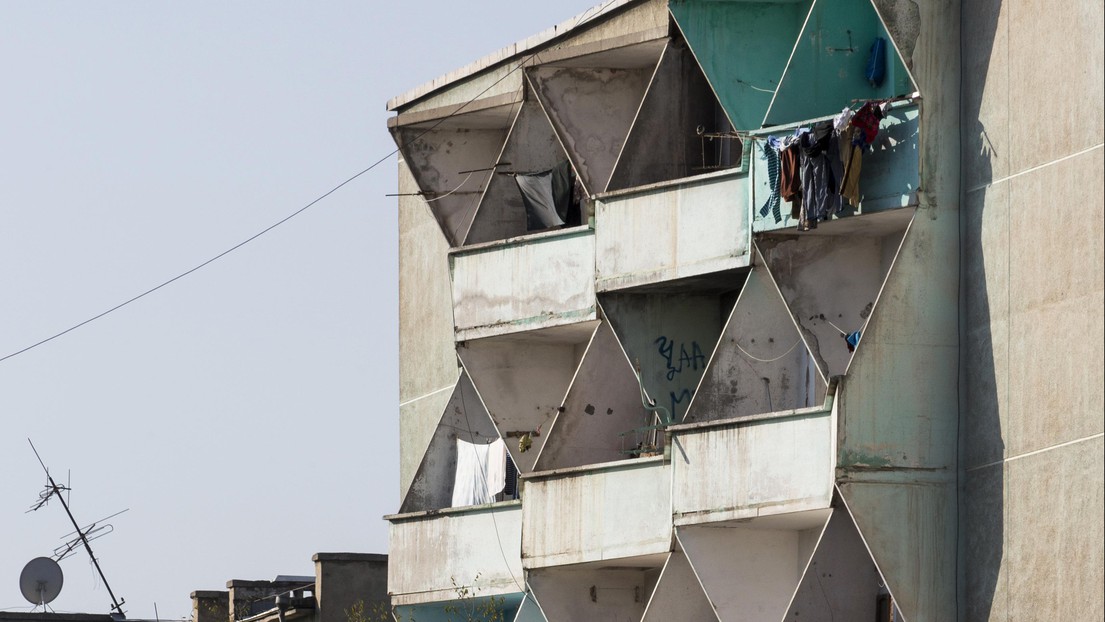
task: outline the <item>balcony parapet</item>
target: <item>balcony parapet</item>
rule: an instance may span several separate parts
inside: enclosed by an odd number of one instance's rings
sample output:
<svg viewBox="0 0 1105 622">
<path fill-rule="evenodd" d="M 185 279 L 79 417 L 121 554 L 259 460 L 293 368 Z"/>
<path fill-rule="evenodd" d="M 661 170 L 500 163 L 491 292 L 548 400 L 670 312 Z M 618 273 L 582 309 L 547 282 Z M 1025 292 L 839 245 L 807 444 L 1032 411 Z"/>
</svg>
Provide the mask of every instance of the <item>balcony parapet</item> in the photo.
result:
<svg viewBox="0 0 1105 622">
<path fill-rule="evenodd" d="M 635 557 L 669 552 L 671 544 L 670 466 L 663 455 L 531 473 L 523 476 L 525 497 L 522 514 L 522 565 L 531 569 Z"/>
<path fill-rule="evenodd" d="M 676 526 L 692 525 L 828 508 L 832 498 L 834 467 L 834 413 L 831 398 L 821 406 L 755 415 L 736 419 L 723 419 L 669 426 L 673 488 L 673 521 Z M 718 486 L 716 482 L 727 482 L 726 486 Z"/>
<path fill-rule="evenodd" d="M 749 180 L 747 169 L 742 167 L 599 194 L 596 198 L 596 288 L 601 292 L 654 284 L 745 267 L 750 263 Z"/>
<path fill-rule="evenodd" d="M 390 523 L 389 544 L 388 587 L 393 605 L 400 606 L 450 601 L 458 598 L 456 590 L 466 588 L 482 597 L 518 593 L 522 577 L 521 561 L 517 554 L 521 537 L 521 501 L 515 500 L 490 504 L 415 512 L 385 516 Z M 507 561 L 502 558 L 506 551 Z"/>
<path fill-rule="evenodd" d="M 589 321 L 597 318 L 594 282 L 594 264 L 595 242 L 594 230 L 587 225 L 454 248 L 449 254 L 453 293 L 455 333 L 457 342 Z"/>
</svg>

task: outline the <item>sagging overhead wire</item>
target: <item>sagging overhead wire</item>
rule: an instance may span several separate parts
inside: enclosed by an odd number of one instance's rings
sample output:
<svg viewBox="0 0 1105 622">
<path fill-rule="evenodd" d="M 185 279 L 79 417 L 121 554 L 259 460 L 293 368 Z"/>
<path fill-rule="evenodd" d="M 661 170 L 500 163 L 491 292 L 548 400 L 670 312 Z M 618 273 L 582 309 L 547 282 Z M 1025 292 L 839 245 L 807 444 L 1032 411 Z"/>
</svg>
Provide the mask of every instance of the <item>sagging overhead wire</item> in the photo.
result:
<svg viewBox="0 0 1105 622">
<path fill-rule="evenodd" d="M 451 112 L 437 121 L 405 143 L 389 152 L 365 168 L 336 185 L 295 211 L 227 249 L 187 270 L 176 275 L 100 313 L 16 351 L 0 357 L 0 363 L 37 348 L 121 309 L 199 270 L 211 264 L 250 243 L 303 213 L 345 186 L 374 169 L 404 149 L 412 145 L 446 121 L 458 114 L 508 77 L 523 67 L 538 55 L 534 52 L 524 58 L 508 72 Z M 616 0 L 609 0 L 592 14 L 585 13 L 573 24 L 572 29 L 597 18 L 603 14 Z"/>
</svg>

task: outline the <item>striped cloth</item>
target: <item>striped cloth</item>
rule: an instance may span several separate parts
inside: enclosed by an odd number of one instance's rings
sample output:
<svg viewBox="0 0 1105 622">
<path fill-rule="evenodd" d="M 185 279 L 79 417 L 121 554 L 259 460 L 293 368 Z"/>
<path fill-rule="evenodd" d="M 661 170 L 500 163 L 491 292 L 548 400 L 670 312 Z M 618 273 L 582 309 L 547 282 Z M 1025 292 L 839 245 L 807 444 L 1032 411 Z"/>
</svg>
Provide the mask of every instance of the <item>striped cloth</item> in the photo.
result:
<svg viewBox="0 0 1105 622">
<path fill-rule="evenodd" d="M 779 169 L 780 165 L 777 151 L 769 145 L 765 145 L 762 150 L 761 158 L 767 161 L 769 189 L 770 187 L 770 195 L 759 211 L 761 217 L 766 217 L 770 210 L 777 224 L 782 218 L 780 206 Z"/>
</svg>

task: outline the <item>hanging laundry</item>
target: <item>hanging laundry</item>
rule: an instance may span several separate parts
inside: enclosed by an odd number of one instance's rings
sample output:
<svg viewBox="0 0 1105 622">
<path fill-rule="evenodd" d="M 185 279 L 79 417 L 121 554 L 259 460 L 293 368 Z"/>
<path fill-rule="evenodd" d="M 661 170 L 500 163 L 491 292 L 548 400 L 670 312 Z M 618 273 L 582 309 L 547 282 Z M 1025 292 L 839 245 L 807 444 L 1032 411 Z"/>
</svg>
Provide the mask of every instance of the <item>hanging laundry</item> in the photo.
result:
<svg viewBox="0 0 1105 622">
<path fill-rule="evenodd" d="M 527 219 L 527 231 L 536 231 L 580 223 L 579 204 L 573 201 L 574 176 L 568 161 L 564 161 L 552 169 L 536 173 L 515 174 L 514 178 L 522 197 Z"/>
<path fill-rule="evenodd" d="M 836 182 L 832 168 L 832 160 L 837 158 L 837 153 L 830 150 L 832 146 L 832 126 L 830 122 L 823 122 L 814 126 L 811 131 L 801 137 L 800 144 L 801 165 L 802 205 L 799 221 L 799 229 L 804 230 L 816 228 L 818 222 L 824 220 L 839 211 L 840 203 Z"/>
<path fill-rule="evenodd" d="M 792 144 L 779 152 L 780 164 L 778 185 L 781 198 L 791 203 L 791 218 L 799 218 L 802 201 L 802 189 L 799 144 Z"/>
<path fill-rule="evenodd" d="M 505 455 L 505 444 L 500 438 L 489 444 L 473 443 L 457 438 L 457 461 L 452 498 L 452 507 L 459 507 L 492 503 L 495 496 L 504 489 L 506 476 Z"/>
<path fill-rule="evenodd" d="M 859 182 L 862 165 L 862 156 L 863 148 L 853 143 L 854 135 L 858 132 L 854 126 L 849 126 L 840 131 L 838 138 L 838 148 L 843 171 L 841 178 L 839 193 L 852 207 L 858 207 L 860 200 Z"/>
<path fill-rule="evenodd" d="M 769 211 L 773 214 L 776 223 L 782 220 L 780 208 L 780 169 L 779 154 L 771 145 L 767 145 L 762 149 L 761 158 L 765 160 L 767 164 L 767 175 L 770 192 L 769 196 L 759 211 L 761 217 L 766 217 Z"/>
<path fill-rule="evenodd" d="M 855 135 L 854 142 L 864 147 L 873 143 L 879 131 L 879 125 L 884 115 L 878 103 L 874 102 L 866 102 L 854 116 L 851 121 L 851 125 L 859 129 L 861 131 Z"/>
<path fill-rule="evenodd" d="M 842 132 L 850 126 L 851 121 L 855 114 L 855 112 L 846 106 L 833 120 L 833 126 L 835 131 Z"/>
</svg>

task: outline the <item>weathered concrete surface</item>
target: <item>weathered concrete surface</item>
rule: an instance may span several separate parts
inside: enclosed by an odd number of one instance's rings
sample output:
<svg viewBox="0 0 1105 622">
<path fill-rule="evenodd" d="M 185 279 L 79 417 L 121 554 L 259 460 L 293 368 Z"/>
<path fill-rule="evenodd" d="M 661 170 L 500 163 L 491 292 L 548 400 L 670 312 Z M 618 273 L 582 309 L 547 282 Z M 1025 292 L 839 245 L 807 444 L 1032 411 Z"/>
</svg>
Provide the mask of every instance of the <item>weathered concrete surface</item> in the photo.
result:
<svg viewBox="0 0 1105 622">
<path fill-rule="evenodd" d="M 631 456 L 622 452 L 635 447 L 633 434 L 622 439 L 621 434 L 654 423 L 651 416 L 643 407 L 639 385 L 634 371 L 608 322 L 603 322 L 593 335 L 558 414 L 547 431 L 548 438 L 542 447 L 535 468 L 539 470 L 550 470 L 620 460 Z M 663 435 L 660 431 L 659 440 L 662 446 Z"/>
<path fill-rule="evenodd" d="M 995 620 L 1102 615 L 1103 524 L 1101 435 L 1103 431 L 1105 348 L 1100 310 L 1104 305 L 1102 219 L 1086 215 L 1102 213 L 1105 126 L 1103 5 L 1099 2 L 1046 3 L 1034 0 L 985 0 L 962 4 L 963 55 L 962 136 L 964 194 L 964 343 L 965 391 L 962 417 L 964 598 L 967 620 Z M 1059 88 L 1064 96 L 1047 100 L 1048 124 L 1033 122 L 1036 94 L 1054 93 Z"/>
<path fill-rule="evenodd" d="M 419 197 L 399 197 L 399 284 L 399 353 L 400 481 L 399 500 L 405 495 L 435 428 L 448 395 L 448 389 L 457 381 L 458 367 L 454 346 L 451 289 L 447 255 L 448 243 L 427 206 Z M 400 194 L 417 192 L 418 188 L 405 162 L 400 160 L 398 174 Z"/>
<path fill-rule="evenodd" d="M 614 68 L 537 67 L 528 73 L 534 92 L 557 132 L 568 156 L 589 194 L 594 194 L 605 190 L 614 166 L 644 95 L 653 67 L 649 66 L 639 68 Z"/>
<path fill-rule="evenodd" d="M 670 468 L 661 457 L 628 460 L 562 473 L 546 471 L 525 476 L 524 488 L 522 558 L 527 569 L 542 568 L 668 553 L 671 545 L 671 491 Z"/>
<path fill-rule="evenodd" d="M 478 128 L 439 126 L 431 131 L 429 126 L 414 126 L 394 129 L 393 134 L 406 163 L 424 195 L 430 210 L 438 221 L 450 246 L 460 246 L 467 233 L 481 197 L 492 175 L 490 170 L 460 175 L 461 171 L 492 167 L 502 149 L 512 116 L 511 106 L 505 106 L 502 128 Z"/>
<path fill-rule="evenodd" d="M 388 556 L 379 554 L 351 553 L 318 553 L 311 557 L 315 565 L 315 594 L 317 602 L 315 622 L 349 622 L 348 611 L 359 602 L 363 603 L 366 612 L 372 612 L 374 607 L 386 607 L 389 602 L 387 587 Z"/>
<path fill-rule="evenodd" d="M 516 554 L 521 536 L 521 506 L 517 502 L 408 517 L 390 517 L 388 586 L 393 606 L 455 600 L 459 588 L 477 592 L 482 596 L 516 593 L 523 580 L 521 562 Z M 502 551 L 496 544 L 502 543 Z"/>
<path fill-rule="evenodd" d="M 730 316 L 684 418 L 688 422 L 741 418 L 753 415 L 816 406 L 823 402 L 827 386 L 768 271 L 760 265 L 751 271 Z"/>
<path fill-rule="evenodd" d="M 642 622 L 665 622 L 673 620 L 690 620 L 705 622 L 718 620 L 714 610 L 685 555 L 681 550 L 675 550 L 668 557 L 655 589 L 650 597 Z"/>
<path fill-rule="evenodd" d="M 673 516 L 676 525 L 688 525 L 828 508 L 833 494 L 832 416 L 830 411 L 808 409 L 798 413 L 755 421 L 728 421 L 708 426 L 677 426 L 672 429 Z"/>
<path fill-rule="evenodd" d="M 583 227 L 574 227 L 510 241 L 455 250 L 449 258 L 452 265 L 453 318 L 457 342 L 577 323 L 595 319 L 597 315 L 594 281 L 595 238 L 593 230 Z"/>
<path fill-rule="evenodd" d="M 511 163 L 498 169 L 492 177 L 482 198 L 465 241 L 468 245 L 505 239 L 528 234 L 525 209 L 520 192 L 514 179 L 505 173 L 534 173 L 548 170 L 568 159 L 548 119 L 538 103 L 531 101 L 523 103 L 497 161 Z"/>
<path fill-rule="evenodd" d="M 711 273 L 748 267 L 750 260 L 750 225 L 748 219 L 748 177 L 746 173 L 734 171 L 698 176 L 677 184 L 603 196 L 596 202 L 596 286 L 600 292 L 649 285 Z"/>
<path fill-rule="evenodd" d="M 695 131 L 701 125 L 708 133 L 728 130 L 728 122 L 705 77 L 685 44 L 673 41 L 666 50 L 657 68 L 606 189 L 616 190 L 681 178 L 703 172 L 702 141 Z M 738 148 L 734 157 L 740 157 Z"/>
</svg>

